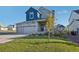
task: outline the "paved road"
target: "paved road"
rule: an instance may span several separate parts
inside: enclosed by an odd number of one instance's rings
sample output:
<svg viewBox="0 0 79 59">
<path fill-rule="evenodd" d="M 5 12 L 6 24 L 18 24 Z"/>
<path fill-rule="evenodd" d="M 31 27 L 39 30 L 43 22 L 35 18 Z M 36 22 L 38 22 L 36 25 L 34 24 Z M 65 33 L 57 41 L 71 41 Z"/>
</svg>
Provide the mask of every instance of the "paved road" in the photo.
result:
<svg viewBox="0 0 79 59">
<path fill-rule="evenodd" d="M 23 37 L 28 35 L 23 35 L 11 34 L 6 35 L 8 34 L 4 35 L 0 35 L 0 43 L 5 43 L 13 40 L 13 38 L 19 37 Z"/>
</svg>

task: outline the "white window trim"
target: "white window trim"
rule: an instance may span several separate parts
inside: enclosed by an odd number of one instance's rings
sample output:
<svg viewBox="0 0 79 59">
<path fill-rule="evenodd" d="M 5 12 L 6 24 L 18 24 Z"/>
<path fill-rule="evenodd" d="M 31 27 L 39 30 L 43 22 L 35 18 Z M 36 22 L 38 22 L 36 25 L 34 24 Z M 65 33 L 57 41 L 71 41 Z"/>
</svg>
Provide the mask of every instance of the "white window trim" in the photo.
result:
<svg viewBox="0 0 79 59">
<path fill-rule="evenodd" d="M 34 18 L 34 14 L 35 13 L 31 12 L 29 14 L 29 19 L 33 19 Z M 33 17 L 30 16 L 33 15 Z"/>
<path fill-rule="evenodd" d="M 38 18 L 41 16 L 39 15 L 41 14 L 37 13 Z"/>
</svg>

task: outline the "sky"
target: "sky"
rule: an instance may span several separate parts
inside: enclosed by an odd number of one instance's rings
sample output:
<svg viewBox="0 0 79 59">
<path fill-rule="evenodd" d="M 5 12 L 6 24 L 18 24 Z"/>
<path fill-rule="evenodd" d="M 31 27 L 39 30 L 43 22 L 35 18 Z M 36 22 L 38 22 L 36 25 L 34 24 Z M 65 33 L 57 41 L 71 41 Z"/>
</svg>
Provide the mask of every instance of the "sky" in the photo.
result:
<svg viewBox="0 0 79 59">
<path fill-rule="evenodd" d="M 12 25 L 15 24 L 19 22 L 26 21 L 26 17 L 25 13 L 31 6 L 0 6 L 0 24 L 4 26 Z M 72 10 L 76 10 L 79 9 L 79 6 L 43 6 L 46 8 L 50 10 L 55 10 L 55 24 L 61 24 L 65 26 L 68 25 L 68 21 Z M 36 9 L 40 7 L 41 6 L 33 6 L 32 7 L 36 8 Z"/>
</svg>

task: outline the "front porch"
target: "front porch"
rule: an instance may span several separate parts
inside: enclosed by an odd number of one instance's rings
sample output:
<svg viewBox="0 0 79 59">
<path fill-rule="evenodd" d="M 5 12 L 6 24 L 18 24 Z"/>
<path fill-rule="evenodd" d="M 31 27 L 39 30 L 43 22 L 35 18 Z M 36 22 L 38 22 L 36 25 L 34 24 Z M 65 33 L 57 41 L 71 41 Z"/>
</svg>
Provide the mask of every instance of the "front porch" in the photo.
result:
<svg viewBox="0 0 79 59">
<path fill-rule="evenodd" d="M 38 33 L 41 34 L 39 33 L 43 34 L 47 32 L 46 29 L 46 21 L 38 21 Z"/>
</svg>

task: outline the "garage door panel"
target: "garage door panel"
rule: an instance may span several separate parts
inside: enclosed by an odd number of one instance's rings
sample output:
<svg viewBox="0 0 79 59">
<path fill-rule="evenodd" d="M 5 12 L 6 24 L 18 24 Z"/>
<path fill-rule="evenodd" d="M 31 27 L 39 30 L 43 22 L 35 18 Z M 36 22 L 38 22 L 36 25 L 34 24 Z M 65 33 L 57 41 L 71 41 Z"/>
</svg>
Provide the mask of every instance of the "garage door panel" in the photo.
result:
<svg viewBox="0 0 79 59">
<path fill-rule="evenodd" d="M 36 32 L 36 27 L 24 27 L 23 29 L 24 33 L 32 33 Z"/>
</svg>

